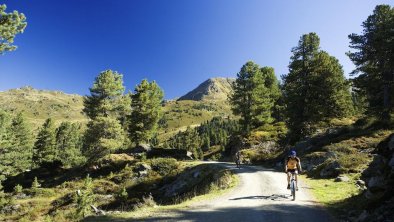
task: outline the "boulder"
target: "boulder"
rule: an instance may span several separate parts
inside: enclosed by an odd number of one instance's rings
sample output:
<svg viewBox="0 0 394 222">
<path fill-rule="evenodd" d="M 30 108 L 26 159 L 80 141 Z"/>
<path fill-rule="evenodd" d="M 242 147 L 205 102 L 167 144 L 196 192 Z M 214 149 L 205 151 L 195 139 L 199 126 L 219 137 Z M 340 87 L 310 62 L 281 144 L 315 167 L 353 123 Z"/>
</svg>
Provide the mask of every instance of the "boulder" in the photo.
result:
<svg viewBox="0 0 394 222">
<path fill-rule="evenodd" d="M 337 179 L 336 177 L 334 181 L 337 182 L 348 182 L 350 180 L 347 176 L 341 175 L 342 176 L 338 176 Z"/>
<path fill-rule="evenodd" d="M 330 163 L 320 171 L 320 176 L 323 177 L 335 177 L 339 175 L 340 173 L 341 166 L 340 165 L 337 161 L 334 161 Z"/>
<path fill-rule="evenodd" d="M 376 177 L 372 177 L 368 180 L 368 184 L 367 185 L 369 190 L 374 193 L 375 192 L 385 190 L 386 182 L 384 177 L 382 176 L 374 176 Z"/>
<path fill-rule="evenodd" d="M 394 169 L 394 154 L 393 154 L 391 159 L 390 160 L 388 164 L 391 168 L 393 171 Z"/>
<path fill-rule="evenodd" d="M 145 163 L 143 163 L 139 165 L 135 168 L 134 169 L 135 172 L 137 173 L 139 177 L 146 176 L 151 169 L 151 166 Z"/>
</svg>

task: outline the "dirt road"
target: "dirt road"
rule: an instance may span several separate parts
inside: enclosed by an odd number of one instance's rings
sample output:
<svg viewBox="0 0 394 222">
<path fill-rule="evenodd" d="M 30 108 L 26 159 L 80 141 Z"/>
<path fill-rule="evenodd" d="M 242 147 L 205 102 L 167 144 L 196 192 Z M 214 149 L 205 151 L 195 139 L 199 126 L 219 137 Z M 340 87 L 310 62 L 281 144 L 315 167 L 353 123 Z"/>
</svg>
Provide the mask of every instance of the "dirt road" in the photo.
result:
<svg viewBox="0 0 394 222">
<path fill-rule="evenodd" d="M 224 165 L 229 168 L 235 169 L 234 171 L 240 178 L 240 185 L 230 192 L 213 200 L 196 203 L 187 209 L 168 212 L 163 212 L 145 219 L 142 221 L 193 221 L 236 222 L 245 222 L 254 221 L 258 222 L 271 221 L 312 221 L 325 222 L 334 220 L 327 212 L 316 204 L 308 194 L 308 188 L 301 183 L 299 186 L 300 190 L 297 193 L 297 198 L 294 202 L 290 196 L 290 191 L 286 189 L 286 177 L 285 173 L 271 170 L 256 166 L 244 166 L 240 169 L 236 169 L 233 164 L 223 163 L 213 163 Z"/>
</svg>

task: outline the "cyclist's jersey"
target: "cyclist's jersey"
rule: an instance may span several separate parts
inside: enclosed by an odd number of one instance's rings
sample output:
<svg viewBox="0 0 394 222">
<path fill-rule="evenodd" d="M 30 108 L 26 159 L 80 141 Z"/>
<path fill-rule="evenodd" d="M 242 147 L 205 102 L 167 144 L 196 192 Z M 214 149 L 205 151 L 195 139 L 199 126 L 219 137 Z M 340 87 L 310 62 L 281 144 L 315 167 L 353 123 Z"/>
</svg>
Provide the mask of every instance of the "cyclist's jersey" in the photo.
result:
<svg viewBox="0 0 394 222">
<path fill-rule="evenodd" d="M 294 158 L 288 157 L 287 160 L 287 169 L 294 170 L 292 169 L 297 169 L 297 165 L 300 161 L 300 159 L 298 157 Z"/>
</svg>

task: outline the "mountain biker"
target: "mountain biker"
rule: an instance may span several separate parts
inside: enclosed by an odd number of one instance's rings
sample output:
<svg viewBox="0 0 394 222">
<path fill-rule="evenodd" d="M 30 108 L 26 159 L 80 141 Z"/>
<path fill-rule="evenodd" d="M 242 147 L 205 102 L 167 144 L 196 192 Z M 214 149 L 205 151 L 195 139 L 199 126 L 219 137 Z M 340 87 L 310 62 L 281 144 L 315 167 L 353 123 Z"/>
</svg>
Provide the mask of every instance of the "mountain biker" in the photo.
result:
<svg viewBox="0 0 394 222">
<path fill-rule="evenodd" d="M 240 167 L 241 157 L 241 152 L 238 150 L 235 154 L 235 160 L 237 167 Z"/>
<path fill-rule="evenodd" d="M 287 183 L 288 181 L 287 189 L 290 189 L 290 178 L 292 173 L 296 174 L 295 175 L 296 185 L 296 190 L 298 190 L 298 181 L 297 174 L 302 171 L 300 159 L 296 156 L 296 151 L 292 150 L 293 151 L 290 151 L 289 155 L 286 160 L 285 165 L 285 171 L 287 174 Z"/>
</svg>

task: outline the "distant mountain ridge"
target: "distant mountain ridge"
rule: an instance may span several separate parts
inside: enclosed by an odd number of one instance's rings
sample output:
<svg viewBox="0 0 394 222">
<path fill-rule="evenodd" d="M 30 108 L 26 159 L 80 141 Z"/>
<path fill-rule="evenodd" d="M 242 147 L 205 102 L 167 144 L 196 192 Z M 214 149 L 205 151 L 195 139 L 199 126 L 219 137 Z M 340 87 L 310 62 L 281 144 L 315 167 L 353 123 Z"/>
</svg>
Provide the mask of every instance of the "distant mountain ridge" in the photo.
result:
<svg viewBox="0 0 394 222">
<path fill-rule="evenodd" d="M 217 78 L 211 78 L 207 80 L 202 83 L 196 88 L 189 92 L 185 95 L 179 98 L 178 100 L 192 100 L 196 101 L 209 100 L 227 100 L 229 96 L 232 92 L 232 83 L 235 82 L 235 78 L 225 78 L 219 77 Z"/>
</svg>

